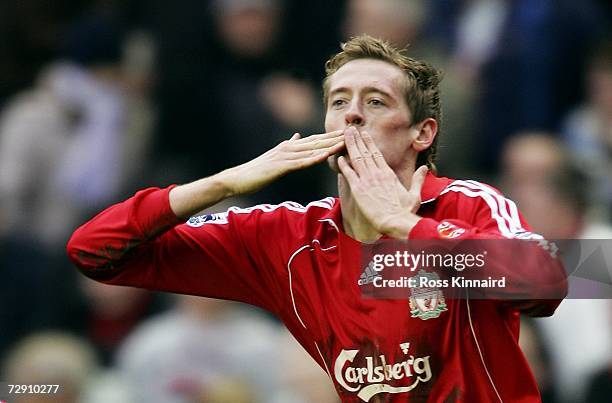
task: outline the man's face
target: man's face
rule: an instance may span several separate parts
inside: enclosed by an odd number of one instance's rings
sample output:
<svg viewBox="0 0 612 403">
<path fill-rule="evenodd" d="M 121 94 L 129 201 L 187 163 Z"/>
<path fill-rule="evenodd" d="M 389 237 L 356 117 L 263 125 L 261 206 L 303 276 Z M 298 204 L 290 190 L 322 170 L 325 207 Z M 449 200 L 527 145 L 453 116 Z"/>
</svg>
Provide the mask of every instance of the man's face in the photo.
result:
<svg viewBox="0 0 612 403">
<path fill-rule="evenodd" d="M 403 91 L 405 79 L 401 69 L 384 61 L 372 59 L 359 59 L 347 63 L 330 77 L 325 126 L 326 132 L 343 129 L 353 124 L 359 131 L 366 131 L 371 135 L 390 167 L 397 172 L 408 167 L 410 163 L 414 164 L 416 153 L 412 148 L 412 143 L 418 132 L 411 124 L 411 114 L 407 105 Z M 334 169 L 336 155 L 330 163 Z"/>
</svg>

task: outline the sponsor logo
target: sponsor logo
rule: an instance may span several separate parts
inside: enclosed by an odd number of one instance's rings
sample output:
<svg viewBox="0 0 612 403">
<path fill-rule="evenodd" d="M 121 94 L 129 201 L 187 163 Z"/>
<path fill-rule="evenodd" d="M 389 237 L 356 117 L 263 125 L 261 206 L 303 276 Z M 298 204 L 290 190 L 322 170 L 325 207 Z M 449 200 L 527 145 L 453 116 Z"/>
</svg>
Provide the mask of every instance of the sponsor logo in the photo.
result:
<svg viewBox="0 0 612 403">
<path fill-rule="evenodd" d="M 227 217 L 227 213 L 217 213 L 215 214 L 208 214 L 197 216 L 192 217 L 187 221 L 187 225 L 194 227 L 199 227 L 205 224 L 227 224 L 228 222 Z"/>
<path fill-rule="evenodd" d="M 358 285 L 366 285 L 374 282 L 375 278 L 381 278 L 380 270 L 375 270 L 375 261 L 370 261 L 360 276 L 358 281 Z"/>
<path fill-rule="evenodd" d="M 362 401 L 367 402 L 374 396 L 380 393 L 389 393 L 393 394 L 406 393 L 417 387 L 419 383 L 427 382 L 433 377 L 429 361 L 430 356 L 420 357 L 408 356 L 410 343 L 401 343 L 400 348 L 406 356 L 404 361 L 391 364 L 387 362 L 385 355 L 378 355 L 377 360 L 381 365 L 375 365 L 374 356 L 365 356 L 366 367 L 351 366 L 360 350 L 342 350 L 334 362 L 334 375 L 338 384 L 346 390 L 357 394 Z M 406 379 L 412 382 L 406 386 L 393 386 L 391 382 Z"/>
<path fill-rule="evenodd" d="M 461 235 L 465 233 L 465 229 L 457 226 L 453 224 L 446 221 L 442 221 L 437 227 L 438 234 L 443 238 L 457 238 L 461 236 Z"/>
<path fill-rule="evenodd" d="M 411 310 L 411 317 L 426 320 L 439 317 L 442 312 L 447 311 L 447 307 L 445 301 L 442 291 L 435 285 L 441 283 L 440 278 L 437 273 L 430 273 L 420 270 L 418 274 L 412 278 L 412 284 L 424 284 L 427 286 L 421 287 L 412 287 L 409 302 Z"/>
</svg>

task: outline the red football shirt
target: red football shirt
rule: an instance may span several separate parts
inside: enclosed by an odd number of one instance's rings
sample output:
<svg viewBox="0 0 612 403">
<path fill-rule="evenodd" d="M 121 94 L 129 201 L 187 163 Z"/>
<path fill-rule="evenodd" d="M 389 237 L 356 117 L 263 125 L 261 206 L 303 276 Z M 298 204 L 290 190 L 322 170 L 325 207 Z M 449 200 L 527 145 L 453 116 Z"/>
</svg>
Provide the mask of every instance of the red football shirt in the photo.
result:
<svg viewBox="0 0 612 403">
<path fill-rule="evenodd" d="M 241 301 L 264 308 L 279 317 L 299 342 L 329 375 L 344 402 L 539 402 L 540 398 L 536 384 L 518 344 L 519 310 L 535 314 L 551 314 L 560 300 L 539 300 L 504 303 L 489 300 L 447 299 L 445 309 L 435 317 L 427 318 L 411 315 L 410 300 L 364 298 L 358 284 L 363 271 L 360 255 L 362 245 L 343 232 L 340 200 L 328 198 L 304 206 L 291 202 L 274 205 L 261 205 L 246 209 L 231 208 L 225 213 L 200 216 L 183 223 L 170 210 L 168 189 L 151 188 L 140 191 L 130 199 L 110 207 L 76 230 L 68 244 L 68 253 L 75 264 L 89 277 L 107 283 Z M 428 174 L 422 192 L 421 219 L 410 234 L 409 239 L 434 239 L 447 236 L 464 239 L 513 238 L 539 238 L 527 229 L 514 204 L 490 187 L 474 181 L 453 180 Z M 543 276 L 553 279 L 562 278 L 564 271 L 560 264 L 537 245 L 530 265 L 535 267 L 508 268 L 500 265 L 498 271 L 517 272 L 527 283 Z M 550 280 L 563 290 L 564 281 Z"/>
</svg>

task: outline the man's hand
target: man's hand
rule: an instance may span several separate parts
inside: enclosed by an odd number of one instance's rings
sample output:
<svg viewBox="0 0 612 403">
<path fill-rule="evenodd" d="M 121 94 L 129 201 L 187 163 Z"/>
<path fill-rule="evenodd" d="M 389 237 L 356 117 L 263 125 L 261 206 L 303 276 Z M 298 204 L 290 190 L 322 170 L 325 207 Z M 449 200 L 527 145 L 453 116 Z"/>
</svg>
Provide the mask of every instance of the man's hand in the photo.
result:
<svg viewBox="0 0 612 403">
<path fill-rule="evenodd" d="M 288 140 L 282 142 L 272 149 L 247 163 L 228 169 L 217 174 L 191 183 L 179 186 L 170 191 L 170 206 L 177 216 L 185 218 L 207 208 L 228 197 L 246 194 L 254 192 L 269 184 L 287 173 L 306 168 L 326 160 L 329 156 L 339 152 L 344 149 L 344 134 L 342 130 L 314 135 L 303 138 L 297 133 Z"/>
<path fill-rule="evenodd" d="M 246 163 L 222 172 L 223 175 L 232 195 L 240 195 L 252 193 L 260 189 L 290 172 L 306 168 L 326 160 L 330 156 L 344 149 L 344 138 L 342 130 L 332 132 L 314 135 L 303 138 L 297 133 L 288 140 L 282 142 L 270 150 L 256 158 Z"/>
<path fill-rule="evenodd" d="M 350 160 L 350 165 L 345 157 L 338 158 L 338 167 L 350 186 L 351 192 L 360 210 L 378 232 L 395 238 L 406 239 L 409 233 L 420 218 L 416 214 L 421 202 L 420 193 L 427 171 L 427 167 L 423 166 L 417 169 L 412 178 L 410 189 L 406 189 L 399 180 L 397 176 L 389 166 L 370 135 L 366 132 L 359 133 L 355 127 L 348 127 L 345 132 L 345 140 Z"/>
</svg>

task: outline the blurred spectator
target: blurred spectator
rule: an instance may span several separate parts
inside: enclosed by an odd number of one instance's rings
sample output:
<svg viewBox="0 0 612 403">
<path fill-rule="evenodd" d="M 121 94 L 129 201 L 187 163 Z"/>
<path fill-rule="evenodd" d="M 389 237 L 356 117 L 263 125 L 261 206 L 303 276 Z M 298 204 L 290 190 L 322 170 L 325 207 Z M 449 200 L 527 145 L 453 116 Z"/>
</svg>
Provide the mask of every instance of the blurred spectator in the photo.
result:
<svg viewBox="0 0 612 403">
<path fill-rule="evenodd" d="M 279 389 L 279 378 L 284 369 L 278 362 L 277 342 L 279 335 L 279 327 L 264 320 L 254 311 L 240 311 L 233 302 L 187 296 L 180 296 L 175 308 L 146 322 L 127 339 L 118 354 L 118 364 L 123 378 L 127 381 L 138 401 L 171 403 L 199 401 L 214 402 L 270 402 Z"/>
<path fill-rule="evenodd" d="M 145 71 L 137 71 L 133 54 L 127 55 L 131 65 L 120 66 L 121 37 L 111 21 L 104 17 L 94 16 L 76 24 L 68 38 L 66 49 L 73 61 L 54 64 L 44 71 L 36 87 L 16 97 L 3 114 L 0 147 L 1 157 L 0 195 L 2 199 L 2 229 L 4 233 L 35 233 L 45 245 L 56 247 L 63 244 L 67 230 L 72 230 L 76 216 L 116 197 L 124 178 L 134 171 L 142 159 L 142 147 L 147 145 L 145 132 L 149 129 L 151 116 L 143 112 L 143 88 L 133 85 L 128 88 L 133 92 L 126 93 L 126 84 L 134 84 Z M 131 106 L 136 106 L 136 116 L 131 115 Z M 129 67 L 129 77 L 120 67 Z M 35 232 L 32 223 L 37 223 Z"/>
<path fill-rule="evenodd" d="M 84 298 L 67 301 L 71 303 L 64 314 L 61 322 L 62 326 L 88 339 L 95 349 L 100 363 L 106 366 L 113 364 L 114 354 L 121 344 L 138 325 L 149 316 L 158 313 L 166 307 L 161 297 L 146 290 L 136 288 L 106 285 L 84 278 L 79 278 L 80 290 Z"/>
<path fill-rule="evenodd" d="M 520 186 L 521 182 L 526 181 L 531 181 L 540 182 L 565 164 L 567 161 L 568 156 L 563 146 L 555 137 L 552 133 L 533 131 L 526 131 L 513 134 L 510 140 L 505 144 L 502 159 L 502 178 L 507 181 L 507 185 L 512 189 L 516 186 Z"/>
<path fill-rule="evenodd" d="M 595 190 L 592 194 L 599 216 L 607 220 L 612 220 L 612 39 L 608 39 L 599 46 L 589 60 L 586 78 L 587 95 L 584 103 L 569 113 L 563 125 L 563 137 L 568 147 L 595 184 Z"/>
<path fill-rule="evenodd" d="M 347 38 L 366 33 L 372 36 L 385 39 L 398 48 L 409 46 L 410 54 L 414 52 L 414 44 L 420 42 L 422 32 L 421 28 L 426 20 L 426 14 L 427 10 L 425 2 L 421 0 L 381 0 L 377 1 L 361 0 L 348 0 L 347 11 L 344 24 L 344 31 Z"/>
<path fill-rule="evenodd" d="M 77 19 L 67 30 L 63 40 L 66 59 L 52 64 L 43 71 L 34 87 L 18 95 L 8 103 L 0 118 L 0 263 L 8 280 L 0 288 L 0 302 L 13 308 L 0 312 L 0 325 L 3 329 L 0 339 L 0 351 L 25 332 L 42 327 L 57 325 L 57 318 L 67 307 L 55 304 L 64 297 L 60 291 L 77 289 L 72 272 L 64 269 L 67 261 L 63 252 L 68 235 L 88 214 L 120 196 L 124 187 L 142 175 L 154 114 L 148 98 L 152 61 L 151 43 L 144 34 L 133 35 L 126 42 L 123 27 L 111 14 L 94 12 Z M 22 293 L 26 288 L 33 297 L 24 299 Z"/>
<path fill-rule="evenodd" d="M 304 348 L 297 343 L 295 339 L 287 330 L 283 328 L 277 344 L 277 349 L 276 353 L 279 357 L 279 365 L 284 369 L 280 375 L 280 379 L 282 387 L 280 393 L 275 397 L 274 403 L 282 403 L 286 402 L 299 403 L 339 403 L 338 395 L 334 388 L 334 384 L 327 374 L 308 354 Z"/>
<path fill-rule="evenodd" d="M 568 158 L 568 153 L 559 141 L 544 134 L 531 133 L 523 135 L 516 135 L 506 146 L 503 157 L 504 166 L 502 180 L 504 191 L 510 195 L 520 208 L 533 231 L 549 239 L 612 239 L 612 228 L 605 223 L 593 221 L 588 217 L 588 182 L 584 174 L 574 167 Z M 612 308 L 608 299 L 565 299 L 552 317 L 537 319 L 535 323 L 541 329 L 546 342 L 549 346 L 556 375 L 555 383 L 565 402 L 583 401 L 585 383 L 589 374 L 609 361 L 612 351 L 612 328 L 603 318 L 608 317 Z M 587 287 L 588 294 L 595 298 L 597 283 L 573 277 L 570 282 L 570 296 L 575 287 Z M 580 346 L 580 353 L 576 354 L 576 346 Z"/>
<path fill-rule="evenodd" d="M 300 130 L 305 135 L 321 129 L 318 93 L 318 80 L 323 77 L 322 62 L 338 47 L 340 26 L 339 21 L 344 1 L 311 0 L 307 2 L 271 1 L 182 1 L 180 7 L 158 0 L 145 3 L 141 11 L 155 35 L 159 48 L 159 77 L 156 98 L 160 113 L 156 139 L 156 172 L 162 181 L 179 183 L 226 168 L 233 163 L 241 163 Z M 320 173 L 326 173 L 324 166 L 308 174 L 300 174 L 283 179 L 281 184 L 267 190 L 267 194 L 255 195 L 251 201 L 280 202 L 279 188 L 295 190 L 294 200 L 305 202 L 318 196 L 306 192 L 306 187 L 325 189 Z M 313 29 L 312 21 L 316 21 L 317 29 Z"/>
<path fill-rule="evenodd" d="M 453 52 L 453 70 L 460 72 L 466 86 L 475 86 L 479 94 L 478 111 L 478 137 L 480 168 L 486 170 L 497 169 L 502 146 L 511 134 L 524 130 L 557 130 L 561 117 L 579 98 L 581 89 L 579 80 L 568 80 L 567 77 L 581 77 L 586 49 L 601 35 L 605 22 L 595 3 L 590 0 L 578 3 L 570 0 L 551 1 L 539 0 L 506 1 L 502 0 L 472 0 L 461 2 L 460 12 L 447 18 L 455 25 Z M 434 5 L 440 9 L 448 2 L 438 1 Z M 446 15 L 438 9 L 435 15 Z"/>
<path fill-rule="evenodd" d="M 517 202 L 530 225 L 547 239 L 606 239 L 612 236 L 612 227 L 604 220 L 599 220 L 589 214 L 592 203 L 590 197 L 591 184 L 583 170 L 577 167 L 567 148 L 551 134 L 536 132 L 516 133 L 505 146 L 502 159 L 501 187 Z"/>
<path fill-rule="evenodd" d="M 147 70 L 137 70 L 131 53 L 125 60 L 130 60 L 129 70 L 122 70 L 121 59 L 123 36 L 110 17 L 92 16 L 78 22 L 67 36 L 67 54 L 73 61 L 55 63 L 45 70 L 34 88 L 17 96 L 4 111 L 0 127 L 0 207 L 1 219 L 0 234 L 34 236 L 36 242 L 52 249 L 63 246 L 68 234 L 81 219 L 82 215 L 116 198 L 127 181 L 132 180 L 139 171 L 152 121 L 151 111 L 144 98 L 146 94 L 137 74 L 149 74 Z"/>
<path fill-rule="evenodd" d="M 116 370 L 110 369 L 97 372 L 95 377 L 87 384 L 87 388 L 83 392 L 79 403 L 106 403 L 110 402 L 117 403 L 141 403 L 132 396 L 131 391 L 125 380 L 121 378 Z"/>
<path fill-rule="evenodd" d="M 253 59 L 258 58 L 270 52 L 279 40 L 280 22 L 283 10 L 281 0 L 213 0 L 213 6 L 219 35 L 223 38 L 224 44 L 230 52 L 240 58 Z"/>
<path fill-rule="evenodd" d="M 518 204 L 530 225 L 547 239 L 572 238 L 578 232 L 581 225 L 582 211 L 587 198 L 586 189 L 578 190 L 574 192 L 575 197 L 580 197 L 580 203 L 569 203 L 557 198 L 556 193 L 551 192 L 550 181 L 554 174 L 563 168 L 567 162 L 568 155 L 562 144 L 550 134 L 538 132 L 515 133 L 505 146 L 502 157 L 502 165 L 501 186 L 508 195 Z"/>
<path fill-rule="evenodd" d="M 52 402 L 57 403 L 73 403 L 82 402 L 81 398 L 89 383 L 95 374 L 96 368 L 95 356 L 89 346 L 81 340 L 67 334 L 56 332 L 45 332 L 32 335 L 20 341 L 5 359 L 2 379 L 9 384 L 28 385 L 59 385 L 58 392 L 51 394 L 12 394 L 9 402 L 24 403 Z"/>
<path fill-rule="evenodd" d="M 207 148 L 217 151 L 205 155 L 215 171 L 245 162 L 264 152 L 274 145 L 289 138 L 296 131 L 305 136 L 321 130 L 321 119 L 320 102 L 315 87 L 307 81 L 294 77 L 288 69 L 289 62 L 279 54 L 280 32 L 284 2 L 277 0 L 215 0 L 213 9 L 216 30 L 217 48 L 216 64 L 212 67 L 208 97 L 213 101 L 209 113 L 216 131 L 206 137 Z M 323 166 L 292 175 L 253 196 L 254 200 L 262 202 L 281 202 L 288 196 L 297 202 L 304 202 L 323 195 L 321 172 L 325 172 Z"/>
<path fill-rule="evenodd" d="M 58 56 L 59 43 L 62 28 L 66 22 L 70 20 L 87 6 L 86 1 L 62 0 L 55 0 L 51 2 L 47 0 L 2 0 L 0 6 L 0 59 L 0 110 L 8 99 L 18 92 L 30 86 L 42 67 Z"/>
</svg>

